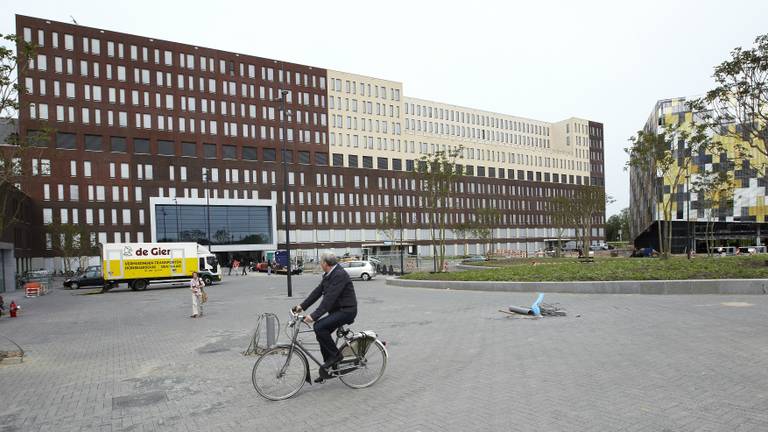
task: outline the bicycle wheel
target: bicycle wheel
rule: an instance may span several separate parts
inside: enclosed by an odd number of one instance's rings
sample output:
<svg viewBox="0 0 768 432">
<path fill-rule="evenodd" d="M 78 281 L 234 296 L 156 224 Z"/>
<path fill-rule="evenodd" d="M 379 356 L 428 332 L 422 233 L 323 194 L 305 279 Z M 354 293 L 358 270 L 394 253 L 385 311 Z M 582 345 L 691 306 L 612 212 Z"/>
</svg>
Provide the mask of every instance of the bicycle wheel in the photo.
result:
<svg viewBox="0 0 768 432">
<path fill-rule="evenodd" d="M 255 363 L 252 374 L 252 380 L 255 390 L 264 398 L 275 401 L 289 398 L 294 395 L 303 387 L 308 369 L 307 359 L 299 350 L 294 349 L 289 359 L 290 346 L 278 346 L 267 351 Z M 280 373 L 285 365 L 284 373 Z"/>
<path fill-rule="evenodd" d="M 361 361 L 361 363 L 356 370 L 346 374 L 340 375 L 339 378 L 346 386 L 357 389 L 369 387 L 379 380 L 384 373 L 387 363 L 387 354 L 386 350 L 380 341 L 376 340 L 368 349 Z M 340 367 L 343 369 L 343 363 Z"/>
</svg>

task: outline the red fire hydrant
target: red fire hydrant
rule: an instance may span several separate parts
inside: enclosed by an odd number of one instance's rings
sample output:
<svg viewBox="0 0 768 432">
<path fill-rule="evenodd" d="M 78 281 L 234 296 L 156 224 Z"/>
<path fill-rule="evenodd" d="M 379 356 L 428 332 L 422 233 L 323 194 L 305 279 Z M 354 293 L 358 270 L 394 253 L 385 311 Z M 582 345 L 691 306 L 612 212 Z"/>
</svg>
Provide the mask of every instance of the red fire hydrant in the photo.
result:
<svg viewBox="0 0 768 432">
<path fill-rule="evenodd" d="M 17 315 L 18 311 L 20 311 L 21 307 L 14 302 L 16 301 L 12 301 L 9 307 L 10 311 L 10 317 L 14 318 L 18 316 Z"/>
</svg>

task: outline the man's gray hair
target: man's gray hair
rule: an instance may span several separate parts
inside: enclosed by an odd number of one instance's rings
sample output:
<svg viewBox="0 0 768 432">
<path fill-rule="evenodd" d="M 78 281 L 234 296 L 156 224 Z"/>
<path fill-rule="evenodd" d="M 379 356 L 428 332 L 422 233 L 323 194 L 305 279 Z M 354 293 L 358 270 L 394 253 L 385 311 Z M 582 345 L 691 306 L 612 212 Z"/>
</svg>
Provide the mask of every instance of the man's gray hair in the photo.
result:
<svg viewBox="0 0 768 432">
<path fill-rule="evenodd" d="M 321 255 L 321 261 L 332 267 L 333 266 L 334 266 L 338 263 L 338 259 L 336 255 L 334 253 L 330 252 L 326 252 Z"/>
</svg>

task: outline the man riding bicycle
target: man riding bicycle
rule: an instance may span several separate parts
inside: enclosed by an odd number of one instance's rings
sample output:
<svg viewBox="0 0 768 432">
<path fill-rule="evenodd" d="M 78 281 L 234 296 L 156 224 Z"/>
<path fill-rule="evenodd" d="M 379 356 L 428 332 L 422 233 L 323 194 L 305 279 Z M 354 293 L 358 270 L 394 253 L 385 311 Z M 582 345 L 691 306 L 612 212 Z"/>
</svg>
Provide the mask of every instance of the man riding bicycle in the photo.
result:
<svg viewBox="0 0 768 432">
<path fill-rule="evenodd" d="M 320 347 L 324 362 L 319 371 L 319 378 L 314 382 L 322 382 L 332 376 L 327 371 L 342 360 L 343 356 L 335 344 L 331 336 L 334 331 L 345 324 L 352 324 L 357 314 L 357 305 L 356 296 L 353 285 L 346 271 L 338 265 L 337 257 L 332 253 L 322 254 L 320 261 L 324 274 L 320 283 L 301 304 L 292 308 L 296 314 L 313 305 L 322 296 L 322 301 L 315 311 L 305 317 L 304 321 L 308 324 L 315 322 L 314 329 Z"/>
</svg>

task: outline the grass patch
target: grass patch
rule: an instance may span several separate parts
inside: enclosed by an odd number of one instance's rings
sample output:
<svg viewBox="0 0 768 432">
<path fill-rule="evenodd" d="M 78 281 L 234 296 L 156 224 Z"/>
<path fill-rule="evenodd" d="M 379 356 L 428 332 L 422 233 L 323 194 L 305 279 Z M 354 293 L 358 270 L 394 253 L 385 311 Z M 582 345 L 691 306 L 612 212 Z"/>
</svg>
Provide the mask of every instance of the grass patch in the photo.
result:
<svg viewBox="0 0 768 432">
<path fill-rule="evenodd" d="M 461 271 L 435 274 L 425 273 L 412 273 L 403 277 L 404 279 L 419 280 L 493 281 L 601 281 L 624 280 L 676 280 L 699 279 L 733 279 L 768 278 L 768 268 L 765 264 L 768 256 L 736 257 L 700 257 L 690 260 L 683 257 L 676 257 L 666 260 L 654 258 L 595 258 L 595 263 L 581 263 L 575 258 L 562 258 L 516 259 L 476 263 L 481 265 L 501 267 L 496 269 Z"/>
</svg>

